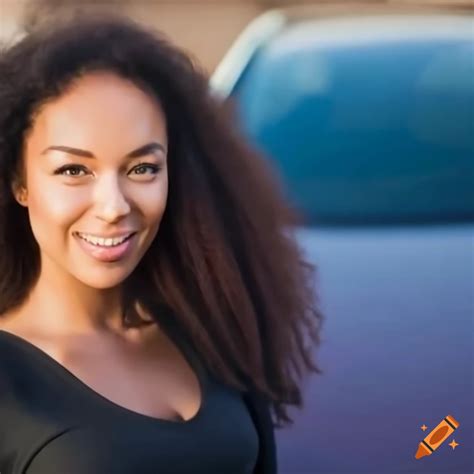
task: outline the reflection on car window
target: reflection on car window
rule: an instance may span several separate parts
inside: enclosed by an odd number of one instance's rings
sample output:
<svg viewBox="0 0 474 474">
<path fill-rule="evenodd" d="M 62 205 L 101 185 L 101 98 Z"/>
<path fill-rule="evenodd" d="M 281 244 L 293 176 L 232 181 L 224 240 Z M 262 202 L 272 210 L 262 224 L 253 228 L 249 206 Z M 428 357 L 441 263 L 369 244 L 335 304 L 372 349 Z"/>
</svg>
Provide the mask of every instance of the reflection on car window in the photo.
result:
<svg viewBox="0 0 474 474">
<path fill-rule="evenodd" d="M 313 222 L 404 222 L 473 220 L 474 216 L 474 187 L 472 181 L 474 149 L 474 60 L 474 45 L 468 40 L 443 38 L 366 44 L 350 47 L 313 46 L 280 53 L 271 44 L 256 55 L 238 84 L 234 94 L 238 99 L 243 127 L 253 141 L 274 161 L 286 180 L 291 198 Z"/>
</svg>

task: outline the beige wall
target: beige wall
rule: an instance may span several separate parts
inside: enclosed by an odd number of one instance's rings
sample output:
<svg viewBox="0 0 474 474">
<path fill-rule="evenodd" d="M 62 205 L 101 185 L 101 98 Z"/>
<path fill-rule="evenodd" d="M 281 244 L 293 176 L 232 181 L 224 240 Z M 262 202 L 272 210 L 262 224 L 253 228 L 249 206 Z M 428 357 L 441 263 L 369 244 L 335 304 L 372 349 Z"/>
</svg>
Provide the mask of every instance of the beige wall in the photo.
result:
<svg viewBox="0 0 474 474">
<path fill-rule="evenodd" d="M 83 9 L 93 10 L 99 8 L 121 9 L 136 19 L 152 25 L 168 34 L 174 42 L 192 54 L 210 74 L 233 41 L 247 24 L 260 13 L 269 8 L 276 6 L 314 3 L 323 4 L 358 4 L 361 0 L 161 0 L 108 0 L 94 1 L 70 0 L 0 0 L 0 38 L 11 37 L 18 27 L 19 20 L 25 16 L 25 12 L 40 12 L 40 6 L 46 3 L 53 5 L 53 11 L 68 10 L 78 5 Z M 380 4 L 437 4 L 464 5 L 472 3 L 468 0 L 363 0 L 365 3 Z M 46 10 L 43 5 L 41 11 L 43 15 Z"/>
<path fill-rule="evenodd" d="M 227 49 L 245 26 L 263 10 L 251 2 L 224 2 L 220 3 L 216 2 L 191 2 L 184 7 L 171 4 L 143 4 L 137 3 L 131 11 L 133 16 L 145 22 L 151 22 L 166 33 L 177 43 L 195 55 L 208 71 L 212 71 Z"/>
<path fill-rule="evenodd" d="M 205 68 L 208 72 L 212 71 L 232 42 L 246 25 L 265 8 L 252 1 L 231 1 L 227 0 L 207 1 L 200 0 L 174 1 L 150 1 L 145 0 L 130 2 L 81 2 L 81 7 L 90 10 L 113 7 L 114 9 L 119 8 L 139 20 L 152 25 L 168 34 L 174 42 L 192 54 Z M 32 3 L 20 0 L 0 0 L 0 36 L 9 38 L 18 28 L 18 23 Z"/>
</svg>

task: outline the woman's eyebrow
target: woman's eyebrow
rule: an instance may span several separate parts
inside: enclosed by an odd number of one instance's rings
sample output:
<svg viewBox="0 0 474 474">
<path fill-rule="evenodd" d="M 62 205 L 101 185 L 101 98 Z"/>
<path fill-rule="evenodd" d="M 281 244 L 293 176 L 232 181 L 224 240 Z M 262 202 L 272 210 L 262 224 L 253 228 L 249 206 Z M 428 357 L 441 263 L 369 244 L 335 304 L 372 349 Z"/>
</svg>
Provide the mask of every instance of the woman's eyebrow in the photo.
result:
<svg viewBox="0 0 474 474">
<path fill-rule="evenodd" d="M 139 148 L 128 153 L 125 157 L 130 159 L 148 155 L 157 151 L 162 151 L 166 156 L 166 151 L 163 145 L 158 142 L 151 142 Z M 85 158 L 96 158 L 93 153 L 87 150 L 72 147 L 64 146 L 50 146 L 41 152 L 41 155 L 43 155 L 50 151 L 59 151 L 70 154 L 78 156 Z"/>
</svg>

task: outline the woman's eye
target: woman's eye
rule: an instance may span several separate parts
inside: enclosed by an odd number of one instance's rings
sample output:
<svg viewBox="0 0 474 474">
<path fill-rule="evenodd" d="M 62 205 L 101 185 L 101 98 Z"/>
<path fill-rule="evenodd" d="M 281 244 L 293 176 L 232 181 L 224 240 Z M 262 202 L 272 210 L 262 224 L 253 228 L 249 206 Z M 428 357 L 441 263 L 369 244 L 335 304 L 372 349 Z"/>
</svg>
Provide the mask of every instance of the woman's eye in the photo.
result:
<svg viewBox="0 0 474 474">
<path fill-rule="evenodd" d="M 61 167 L 57 170 L 56 170 L 54 174 L 58 174 L 70 177 L 73 177 L 80 176 L 79 173 L 81 171 L 85 171 L 85 169 L 83 166 L 73 165 L 69 165 Z"/>
<path fill-rule="evenodd" d="M 54 174 L 61 175 L 69 177 L 81 177 L 86 175 L 84 174 L 80 174 L 81 171 L 87 172 L 86 168 L 80 165 L 66 165 L 54 171 Z M 151 164 L 140 164 L 131 170 L 131 173 L 137 175 L 143 175 L 147 174 L 147 170 L 151 171 L 148 174 L 154 175 L 158 173 L 161 167 Z"/>
<path fill-rule="evenodd" d="M 146 174 L 147 169 L 151 170 L 151 174 L 157 174 L 160 169 L 160 167 L 155 165 L 149 164 L 141 164 L 132 169 L 132 172 L 136 172 L 134 173 L 140 175 Z"/>
</svg>

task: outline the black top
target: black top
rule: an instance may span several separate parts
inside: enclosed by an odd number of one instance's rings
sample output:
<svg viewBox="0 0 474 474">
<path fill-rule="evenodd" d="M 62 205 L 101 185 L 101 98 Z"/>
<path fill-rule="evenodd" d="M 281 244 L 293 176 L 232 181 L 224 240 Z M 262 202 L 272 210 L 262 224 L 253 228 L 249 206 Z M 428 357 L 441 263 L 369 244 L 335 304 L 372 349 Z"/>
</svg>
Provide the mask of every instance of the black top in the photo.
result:
<svg viewBox="0 0 474 474">
<path fill-rule="evenodd" d="M 268 408 L 257 395 L 249 393 L 243 394 L 220 383 L 204 368 L 192 347 L 177 338 L 172 337 L 196 373 L 201 388 L 202 400 L 198 413 L 188 421 L 172 421 L 143 415 L 114 403 L 93 390 L 58 362 L 36 346 L 13 334 L 0 330 L 0 474 L 109 474 L 205 473 L 272 474 L 276 472 L 275 450 L 273 432 Z"/>
</svg>

